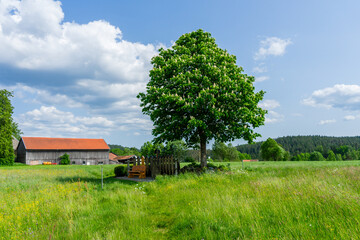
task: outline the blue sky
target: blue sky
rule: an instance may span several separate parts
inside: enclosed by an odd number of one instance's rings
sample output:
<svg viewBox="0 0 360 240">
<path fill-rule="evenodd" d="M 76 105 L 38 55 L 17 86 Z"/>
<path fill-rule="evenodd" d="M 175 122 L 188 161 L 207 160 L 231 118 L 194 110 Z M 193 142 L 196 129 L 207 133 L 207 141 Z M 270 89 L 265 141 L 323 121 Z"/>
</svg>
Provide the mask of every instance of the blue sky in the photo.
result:
<svg viewBox="0 0 360 240">
<path fill-rule="evenodd" d="M 26 136 L 103 138 L 109 143 L 140 147 L 144 142 L 152 139 L 151 132 L 152 124 L 147 116 L 142 115 L 136 95 L 145 89 L 151 67 L 150 58 L 157 54 L 158 47 L 170 47 L 182 34 L 202 28 L 216 38 L 217 44 L 237 57 L 238 64 L 244 68 L 244 73 L 256 76 L 255 89 L 267 91 L 261 106 L 269 110 L 265 125 L 256 130 L 264 136 L 258 140 L 290 135 L 309 135 L 350 136 L 359 135 L 360 109 L 360 43 L 360 2 L 356 1 L 163 1 L 103 1 L 79 0 L 75 1 L 31 0 L 0 0 L 0 87 L 14 91 L 14 117 Z M 232 144 L 244 143 L 241 139 Z"/>
</svg>

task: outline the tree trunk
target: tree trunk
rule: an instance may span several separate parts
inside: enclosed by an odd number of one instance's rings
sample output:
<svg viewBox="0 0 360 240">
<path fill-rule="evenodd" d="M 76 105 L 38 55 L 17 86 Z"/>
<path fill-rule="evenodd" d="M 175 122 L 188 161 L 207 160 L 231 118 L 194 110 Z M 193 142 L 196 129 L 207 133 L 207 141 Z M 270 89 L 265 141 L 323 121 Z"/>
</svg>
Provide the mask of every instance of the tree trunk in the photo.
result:
<svg viewBox="0 0 360 240">
<path fill-rule="evenodd" d="M 201 164 L 201 168 L 203 168 L 207 167 L 207 163 L 206 148 L 206 136 L 203 136 L 201 133 L 200 136 L 200 144 L 201 160 L 200 158 Z"/>
</svg>

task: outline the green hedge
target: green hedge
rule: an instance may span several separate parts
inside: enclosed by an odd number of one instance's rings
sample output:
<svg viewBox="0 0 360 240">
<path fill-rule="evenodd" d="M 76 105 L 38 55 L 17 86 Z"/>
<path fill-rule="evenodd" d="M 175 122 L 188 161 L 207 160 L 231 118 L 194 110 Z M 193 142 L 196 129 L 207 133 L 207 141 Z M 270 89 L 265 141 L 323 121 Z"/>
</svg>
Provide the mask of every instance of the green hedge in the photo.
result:
<svg viewBox="0 0 360 240">
<path fill-rule="evenodd" d="M 118 177 L 127 176 L 127 165 L 118 165 L 120 166 L 116 166 L 114 169 L 115 176 Z M 134 165 L 130 164 L 130 168 L 131 167 Z"/>
</svg>

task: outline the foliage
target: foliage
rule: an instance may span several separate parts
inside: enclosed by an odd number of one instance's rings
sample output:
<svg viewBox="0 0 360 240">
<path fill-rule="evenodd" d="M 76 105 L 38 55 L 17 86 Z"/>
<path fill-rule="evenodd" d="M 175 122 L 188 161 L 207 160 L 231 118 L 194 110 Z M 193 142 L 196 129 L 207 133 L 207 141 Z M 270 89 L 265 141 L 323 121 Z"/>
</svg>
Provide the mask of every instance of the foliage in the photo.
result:
<svg viewBox="0 0 360 240">
<path fill-rule="evenodd" d="M 320 151 L 326 157 L 329 150 L 332 150 L 335 154 L 340 153 L 343 157 L 346 152 L 351 149 L 360 150 L 360 137 L 337 137 L 315 136 L 287 136 L 274 139 L 283 147 L 283 148 L 290 152 L 291 156 L 295 156 L 301 153 L 310 153 L 314 151 Z M 262 142 L 258 142 L 254 144 L 248 144 L 240 145 L 236 147 L 238 151 L 249 154 L 254 158 L 260 158 L 260 149 Z M 349 147 L 340 147 L 345 145 Z"/>
<path fill-rule="evenodd" d="M 216 161 L 239 161 L 239 153 L 236 149 L 235 146 L 234 148 L 230 142 L 227 146 L 225 143 L 217 141 L 215 141 L 212 148 L 211 157 Z"/>
<path fill-rule="evenodd" d="M 127 165 L 119 165 L 114 168 L 114 173 L 116 177 L 128 176 L 127 175 L 128 168 L 127 170 Z M 130 166 L 131 167 L 132 167 L 131 163 Z"/>
<path fill-rule="evenodd" d="M 158 154 L 162 155 L 161 154 L 164 150 L 164 145 L 161 143 L 156 143 L 154 144 L 148 141 L 144 143 L 140 150 L 142 156 L 156 156 Z"/>
<path fill-rule="evenodd" d="M 341 154 L 336 154 L 336 161 L 342 161 L 343 160 Z"/>
<path fill-rule="evenodd" d="M 353 149 L 349 150 L 345 155 L 345 159 L 348 160 L 355 160 L 359 159 L 359 151 L 357 151 Z"/>
<path fill-rule="evenodd" d="M 184 160 L 184 162 L 194 163 L 197 161 L 195 159 L 189 156 L 187 156 Z"/>
<path fill-rule="evenodd" d="M 123 145 L 113 144 L 109 144 L 107 145 L 111 148 L 110 149 L 118 148 L 122 150 L 123 150 L 127 147 L 121 146 Z"/>
<path fill-rule="evenodd" d="M 113 148 L 109 151 L 117 155 L 118 156 L 122 156 L 133 155 L 140 156 L 141 154 L 138 149 L 137 149 L 133 147 L 129 148 L 125 147 L 124 148 L 120 149 L 122 148 Z"/>
<path fill-rule="evenodd" d="M 60 156 L 60 164 L 63 165 L 69 165 L 70 163 L 70 158 L 68 154 L 66 152 L 64 155 Z"/>
<path fill-rule="evenodd" d="M 289 152 L 284 150 L 284 152 L 283 159 L 281 160 L 285 161 L 289 161 L 290 159 L 290 153 Z"/>
<path fill-rule="evenodd" d="M 18 123 L 14 122 L 13 120 L 11 124 L 12 132 L 13 137 L 14 137 L 18 140 L 20 140 L 21 136 L 23 133 L 20 129 L 18 125 Z"/>
<path fill-rule="evenodd" d="M 252 130 L 264 124 L 266 112 L 257 105 L 263 99 L 264 91 L 255 93 L 253 83 L 255 78 L 242 73 L 243 69 L 236 65 L 236 57 L 230 54 L 225 50 L 219 48 L 211 34 L 200 30 L 192 32 L 182 35 L 170 49 L 159 49 L 159 55 L 152 58 L 153 68 L 150 72 L 150 79 L 146 89 L 146 93 L 139 93 L 143 113 L 149 115 L 154 124 L 153 134 L 156 142 L 163 142 L 184 139 L 189 147 L 200 143 L 202 168 L 206 166 L 206 145 L 212 138 L 224 142 L 242 138 L 250 142 L 260 135 Z"/>
<path fill-rule="evenodd" d="M 238 152 L 238 156 L 239 160 L 247 160 L 252 159 L 250 154 Z"/>
<path fill-rule="evenodd" d="M 182 140 L 178 140 L 176 141 L 170 141 L 166 143 L 166 145 L 163 150 L 163 154 L 166 155 L 171 155 L 180 162 L 184 162 L 185 159 L 187 154 L 187 147 L 186 143 Z"/>
<path fill-rule="evenodd" d="M 310 153 L 301 153 L 291 158 L 291 161 L 308 161 L 310 156 Z"/>
<path fill-rule="evenodd" d="M 336 161 L 337 160 L 336 157 L 335 153 L 331 150 L 329 150 L 327 155 L 328 155 L 327 159 L 325 160 L 330 161 Z"/>
<path fill-rule="evenodd" d="M 229 169 L 230 168 L 223 166 L 225 165 L 216 165 L 212 163 L 208 163 L 206 168 L 202 168 L 200 163 L 197 163 L 193 162 L 187 165 L 186 165 L 180 169 L 180 172 L 183 173 L 196 173 L 198 174 L 206 172 L 207 170 L 210 171 L 228 171 Z"/>
<path fill-rule="evenodd" d="M 13 121 L 12 117 L 13 111 L 13 107 L 11 104 L 10 98 L 14 96 L 12 93 L 4 89 L 0 91 L 0 165 L 13 165 L 15 156 L 14 153 L 12 142 L 14 130 L 14 126 L 18 126 Z"/>
<path fill-rule="evenodd" d="M 311 153 L 309 159 L 309 161 L 324 161 L 325 159 L 321 153 L 317 151 L 315 151 Z"/>
<path fill-rule="evenodd" d="M 261 149 L 260 154 L 263 160 L 268 161 L 284 161 L 289 160 L 289 154 L 273 139 L 269 138 L 261 145 Z"/>
</svg>

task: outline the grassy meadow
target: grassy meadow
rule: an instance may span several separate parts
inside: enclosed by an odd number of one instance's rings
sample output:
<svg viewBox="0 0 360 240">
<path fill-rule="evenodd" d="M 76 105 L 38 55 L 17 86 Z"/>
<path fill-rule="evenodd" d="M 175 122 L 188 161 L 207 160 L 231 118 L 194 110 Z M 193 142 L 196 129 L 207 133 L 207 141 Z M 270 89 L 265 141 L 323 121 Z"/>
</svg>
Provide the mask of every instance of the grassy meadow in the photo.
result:
<svg viewBox="0 0 360 240">
<path fill-rule="evenodd" d="M 231 163 L 231 172 L 223 173 L 212 173 L 200 175 L 187 174 L 173 177 L 161 176 L 151 183 L 138 183 L 113 179 L 113 165 L 104 165 L 104 189 L 101 189 L 100 166 L 24 166 L 0 167 L 0 239 L 357 239 L 360 234 L 360 161 L 345 161 L 343 162 L 270 162 L 244 163 L 245 170 L 241 170 L 241 163 Z"/>
</svg>

